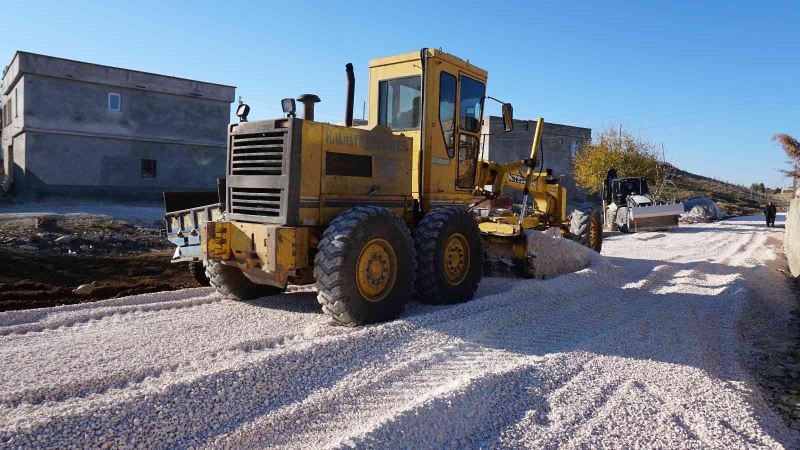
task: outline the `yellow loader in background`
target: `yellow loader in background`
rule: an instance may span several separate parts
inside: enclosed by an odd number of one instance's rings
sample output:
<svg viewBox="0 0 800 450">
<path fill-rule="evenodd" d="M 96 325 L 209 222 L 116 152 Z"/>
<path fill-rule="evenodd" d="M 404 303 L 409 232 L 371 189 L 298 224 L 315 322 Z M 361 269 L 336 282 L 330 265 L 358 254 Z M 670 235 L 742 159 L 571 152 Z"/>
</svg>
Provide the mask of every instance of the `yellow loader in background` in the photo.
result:
<svg viewBox="0 0 800 450">
<path fill-rule="evenodd" d="M 538 254 L 534 259 L 526 249 L 526 230 L 546 230 L 556 226 L 559 233 L 599 252 L 602 244 L 602 220 L 599 209 L 566 215 L 566 190 L 548 170 L 537 169 L 543 121 L 539 120 L 530 159 L 503 165 L 479 159 L 480 133 L 486 94 L 487 71 L 437 49 L 427 49 L 370 61 L 369 124 L 352 127 L 354 77 L 351 64 L 345 66 L 348 80 L 345 126 L 314 121 L 314 105 L 320 98 L 307 94 L 297 99 L 304 104 L 303 119 L 296 117 L 294 99 L 283 99 L 284 118 L 247 122 L 248 106 L 241 104 L 237 113 L 241 121 L 229 126 L 227 176 L 220 189 L 221 216 L 204 221 L 191 219 L 200 232 L 200 255 L 212 286 L 229 297 L 242 300 L 280 293 L 290 284 L 316 284 L 322 309 L 338 323 L 350 326 L 394 319 L 412 296 L 425 303 L 438 304 L 468 301 L 473 297 L 485 269 L 517 276 L 531 275 L 533 264 L 548 264 L 550 255 Z M 481 202 L 497 197 L 506 188 L 521 189 L 525 200 L 517 213 L 477 208 Z M 506 132 L 513 127 L 511 104 L 502 103 Z M 184 224 L 182 216 L 171 219 Z"/>
</svg>

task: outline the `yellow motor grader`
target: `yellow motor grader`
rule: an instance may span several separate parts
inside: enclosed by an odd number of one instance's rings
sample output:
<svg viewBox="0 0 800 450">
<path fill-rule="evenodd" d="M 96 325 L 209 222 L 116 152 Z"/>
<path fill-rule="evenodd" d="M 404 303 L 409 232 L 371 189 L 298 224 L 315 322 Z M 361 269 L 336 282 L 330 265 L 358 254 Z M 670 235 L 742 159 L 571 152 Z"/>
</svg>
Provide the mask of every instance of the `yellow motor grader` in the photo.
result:
<svg viewBox="0 0 800 450">
<path fill-rule="evenodd" d="M 242 103 L 237 111 L 241 122 L 229 125 L 227 175 L 220 187 L 221 216 L 191 220 L 200 231 L 200 256 L 211 284 L 224 295 L 242 300 L 280 293 L 290 284 L 316 284 L 322 309 L 338 323 L 350 326 L 394 319 L 411 297 L 430 304 L 464 302 L 473 297 L 484 270 L 503 265 L 508 274 L 526 276 L 532 264 L 548 264 L 548 254 L 534 259 L 526 252 L 526 230 L 546 230 L 556 226 L 562 234 L 600 252 L 602 240 L 602 221 L 599 211 L 566 213 L 566 191 L 549 171 L 538 169 L 537 149 L 541 139 L 543 120 L 538 121 L 530 159 L 503 165 L 480 159 L 481 126 L 486 96 L 487 71 L 439 50 L 425 48 L 420 51 L 376 59 L 370 61 L 369 122 L 364 126 L 352 126 L 354 76 L 351 63 L 346 66 L 348 85 L 344 126 L 314 121 L 314 105 L 320 98 L 307 94 L 297 99 L 303 104 L 303 118 L 297 117 L 295 99 L 281 101 L 286 116 L 271 120 L 247 121 L 249 107 Z M 524 202 L 517 212 L 476 213 L 476 204 L 497 197 L 506 188 L 523 190 Z M 506 132 L 513 127 L 511 104 L 501 102 Z"/>
</svg>

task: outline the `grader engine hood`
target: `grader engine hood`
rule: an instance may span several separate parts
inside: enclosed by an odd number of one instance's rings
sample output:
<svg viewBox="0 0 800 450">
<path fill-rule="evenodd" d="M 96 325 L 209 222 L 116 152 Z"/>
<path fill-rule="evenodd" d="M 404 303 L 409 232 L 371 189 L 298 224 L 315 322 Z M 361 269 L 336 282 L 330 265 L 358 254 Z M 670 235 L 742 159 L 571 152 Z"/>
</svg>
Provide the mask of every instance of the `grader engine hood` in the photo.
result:
<svg viewBox="0 0 800 450">
<path fill-rule="evenodd" d="M 227 170 L 226 203 L 230 219 L 254 222 L 296 225 L 299 200 L 300 166 L 300 145 L 302 130 L 302 120 L 293 118 L 247 122 L 231 125 L 229 129 Z"/>
<path fill-rule="evenodd" d="M 227 218 L 236 221 L 292 226 L 313 226 L 325 224 L 345 209 L 362 205 L 377 205 L 389 208 L 401 216 L 411 210 L 411 173 L 412 153 L 411 138 L 393 135 L 385 126 L 370 130 L 347 127 L 295 118 L 278 119 L 248 122 L 231 125 L 228 138 L 228 164 L 226 194 Z"/>
</svg>

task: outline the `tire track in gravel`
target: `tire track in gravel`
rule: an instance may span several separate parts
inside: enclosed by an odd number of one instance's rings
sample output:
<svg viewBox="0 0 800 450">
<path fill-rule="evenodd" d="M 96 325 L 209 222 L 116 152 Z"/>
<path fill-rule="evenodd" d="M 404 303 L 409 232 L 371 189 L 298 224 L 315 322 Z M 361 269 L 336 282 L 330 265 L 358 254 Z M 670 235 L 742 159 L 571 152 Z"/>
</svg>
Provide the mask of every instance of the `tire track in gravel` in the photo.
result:
<svg viewBox="0 0 800 450">
<path fill-rule="evenodd" d="M 222 301 L 222 297 L 215 294 L 207 296 L 141 305 L 128 305 L 115 307 L 108 311 L 92 311 L 92 310 L 77 312 L 67 317 L 51 320 L 47 320 L 41 323 L 31 323 L 5 326 L 0 329 L 0 336 L 9 336 L 51 331 L 83 325 L 93 322 L 126 315 L 133 315 L 184 309 L 200 306 Z"/>
<path fill-rule="evenodd" d="M 315 436 L 331 434 L 347 436 L 347 429 L 330 432 L 337 426 L 323 419 L 315 420 L 301 436 L 282 436 L 273 430 L 281 430 L 281 423 L 297 421 L 313 411 L 316 417 L 329 417 L 351 424 L 346 415 L 370 416 L 372 424 L 379 423 L 406 411 L 409 406 L 419 408 L 415 399 L 444 396 L 461 385 L 452 383 L 469 367 L 498 364 L 501 360 L 519 358 L 515 353 L 508 354 L 508 342 L 501 342 L 505 336 L 525 336 L 520 329 L 529 328 L 532 323 L 570 323 L 569 334 L 558 327 L 543 327 L 522 347 L 544 355 L 556 351 L 567 351 L 609 332 L 608 327 L 598 328 L 597 324 L 607 321 L 607 315 L 587 315 L 586 306 L 578 302 L 564 304 L 563 300 L 532 304 L 528 300 L 504 306 L 515 311 L 498 316 L 493 311 L 476 315 L 465 323 L 461 320 L 450 320 L 430 329 L 448 336 L 455 336 L 466 341 L 448 351 L 421 356 L 411 352 L 411 360 L 402 354 L 394 354 L 389 357 L 392 362 L 379 370 L 370 370 L 368 374 L 353 373 L 351 379 L 343 379 L 330 390 L 306 399 L 299 405 L 286 406 L 288 413 L 259 419 L 242 432 L 249 437 L 235 436 L 213 444 L 225 447 L 256 446 L 277 446 L 304 447 L 313 444 Z M 612 329 L 630 322 L 642 312 L 633 311 L 625 304 L 614 309 L 625 313 L 613 324 Z M 655 271 L 648 280 L 648 285 L 657 284 L 659 279 L 668 278 L 668 266 L 663 266 L 662 270 Z M 500 355 L 494 360 L 481 361 L 468 355 L 480 355 L 481 351 L 488 355 Z M 596 302 L 593 306 L 605 311 L 611 311 L 606 304 Z M 479 376 L 466 383 L 490 383 Z M 621 303 L 618 299 L 611 297 L 605 299 L 608 304 Z M 422 369 L 426 366 L 433 366 L 432 372 L 436 377 L 432 379 L 429 372 Z M 468 330 L 494 330 L 490 332 L 473 333 Z M 533 369 L 533 365 L 525 364 L 526 373 Z M 262 436 L 264 441 L 247 441 Z M 422 379 L 413 369 L 422 370 Z M 386 397 L 385 392 L 395 393 L 394 397 Z M 419 382 L 408 383 L 408 377 Z M 370 381 L 357 383 L 362 378 Z M 405 391 L 401 386 L 410 386 Z"/>
<path fill-rule="evenodd" d="M 128 372 L 123 379 L 113 377 L 88 379 L 73 383 L 67 383 L 43 389 L 39 387 L 17 391 L 10 395 L 0 395 L 0 410 L 14 408 L 24 403 L 28 406 L 35 406 L 50 402 L 64 402 L 71 399 L 84 399 L 94 395 L 100 395 L 113 390 L 138 390 L 143 388 L 145 384 L 159 384 L 160 379 L 168 380 L 178 372 L 201 365 L 198 360 L 169 364 L 157 368 L 148 367 Z M 240 353 L 250 353 L 285 349 L 291 345 L 299 345 L 304 342 L 310 341 L 313 337 L 306 338 L 302 333 L 289 333 L 235 344 L 218 351 L 208 352 L 201 364 L 212 364 L 216 361 L 229 359 L 229 354 Z"/>
<path fill-rule="evenodd" d="M 20 325 L 28 323 L 47 321 L 50 317 L 85 311 L 92 311 L 110 309 L 117 307 L 122 307 L 191 299 L 200 296 L 205 296 L 214 292 L 209 288 L 191 288 L 184 290 L 144 294 L 110 299 L 87 303 L 60 306 L 27 310 L 0 312 L 0 328 L 15 325 Z"/>
<path fill-rule="evenodd" d="M 151 329 L 167 317 L 178 333 L 216 339 L 220 342 L 197 341 L 176 367 L 166 360 L 146 369 L 121 361 L 130 369 L 100 383 L 101 388 L 66 383 L 63 397 L 46 398 L 14 389 L 4 398 L 17 400 L 0 405 L 0 445 L 58 449 L 66 442 L 124 447 L 134 443 L 153 448 L 180 447 L 353 447 L 548 447 L 557 442 L 566 447 L 602 446 L 719 447 L 774 446 L 785 438 L 780 430 L 774 439 L 753 416 L 764 413 L 743 403 L 748 395 L 735 355 L 736 331 L 734 324 L 748 285 L 723 265 L 752 263 L 735 249 L 748 253 L 768 241 L 750 233 L 677 233 L 685 246 L 661 254 L 658 245 L 673 245 L 663 238 L 635 244 L 627 236 L 609 242 L 610 251 L 618 250 L 612 264 L 599 259 L 587 270 L 548 281 L 485 282 L 473 303 L 439 307 L 410 305 L 408 313 L 396 322 L 354 329 L 324 327 L 320 315 L 266 310 L 254 305 L 219 304 L 162 313 L 118 315 L 67 330 L 2 337 L 0 341 L 23 345 L 38 335 L 42 349 L 57 349 L 67 334 L 95 332 L 103 339 L 116 323 Z M 253 320 L 265 326 L 265 336 L 243 329 L 251 310 Z M 223 333 L 199 334 L 204 316 Z M 0 324 L 21 325 L 18 319 L 0 315 Z M 60 320 L 56 314 L 27 322 Z M 305 319 L 313 322 L 299 331 L 293 328 Z M 131 342 L 132 350 L 148 347 Z"/>
</svg>

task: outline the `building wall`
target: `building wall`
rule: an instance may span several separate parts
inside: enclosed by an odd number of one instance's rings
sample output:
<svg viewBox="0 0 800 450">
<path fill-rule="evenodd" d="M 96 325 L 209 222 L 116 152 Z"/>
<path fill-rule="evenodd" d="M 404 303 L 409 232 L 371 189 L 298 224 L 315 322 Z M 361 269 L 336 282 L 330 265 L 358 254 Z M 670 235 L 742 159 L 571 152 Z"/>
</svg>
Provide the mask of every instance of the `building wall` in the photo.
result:
<svg viewBox="0 0 800 450">
<path fill-rule="evenodd" d="M 550 168 L 555 176 L 561 176 L 562 186 L 566 187 L 568 192 L 568 207 L 574 207 L 593 200 L 586 193 L 578 188 L 574 180 L 572 162 L 574 152 L 578 150 L 583 143 L 591 141 L 591 129 L 545 122 L 542 137 L 542 151 L 540 155 L 540 162 L 543 156 L 545 169 Z M 522 120 L 514 120 L 514 129 L 508 133 L 504 131 L 503 121 L 501 117 L 492 116 L 484 119 L 483 134 L 483 150 L 484 158 L 501 163 L 508 163 L 530 157 L 536 125 L 536 121 Z M 522 201 L 522 192 L 510 190 L 506 193 L 510 195 L 517 201 Z"/>
<path fill-rule="evenodd" d="M 199 98 L 191 98 L 149 91 L 34 75 L 26 75 L 25 80 L 26 103 L 25 108 L 25 125 L 33 129 L 61 130 L 83 133 L 92 133 L 105 136 L 130 137 L 140 139 L 169 140 L 204 143 L 217 146 L 225 143 L 226 125 L 229 121 L 230 103 Z M 108 109 L 109 93 L 121 94 L 121 111 L 113 111 Z"/>
<path fill-rule="evenodd" d="M 800 277 L 800 198 L 796 198 L 791 200 L 790 206 L 788 210 L 785 226 L 786 230 L 784 238 L 784 247 L 792 274 L 796 277 Z"/>
<path fill-rule="evenodd" d="M 184 190 L 216 190 L 216 179 L 225 175 L 227 126 L 235 88 L 219 85 L 18 52 L 3 77 L 3 102 L 19 97 L 19 117 L 12 118 L 12 124 L 3 129 L 2 143 L 4 164 L 14 173 L 14 191 L 20 199 L 38 199 L 56 196 L 157 200 L 163 191 Z M 156 160 L 156 177 L 143 177 L 142 160 Z M 120 94 L 121 106 L 119 111 L 109 109 L 109 93 Z M 13 155 L 7 151 L 13 142 Z"/>
<path fill-rule="evenodd" d="M 25 146 L 28 150 L 24 161 L 25 173 L 17 188 L 40 199 L 51 197 L 85 198 L 90 197 L 149 200 L 159 200 L 163 191 L 177 190 L 214 190 L 216 178 L 224 176 L 226 160 L 224 148 L 119 139 L 106 139 L 94 137 L 34 132 L 27 132 Z M 142 177 L 142 160 L 157 160 L 155 177 Z"/>
</svg>

